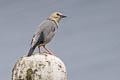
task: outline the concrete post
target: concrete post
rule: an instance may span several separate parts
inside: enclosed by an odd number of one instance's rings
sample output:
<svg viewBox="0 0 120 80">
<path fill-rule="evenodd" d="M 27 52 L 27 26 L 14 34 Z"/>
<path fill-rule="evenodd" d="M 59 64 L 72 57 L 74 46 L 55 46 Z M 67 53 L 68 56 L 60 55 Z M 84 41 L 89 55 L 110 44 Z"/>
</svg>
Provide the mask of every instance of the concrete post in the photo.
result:
<svg viewBox="0 0 120 80">
<path fill-rule="evenodd" d="M 35 54 L 29 57 L 24 56 L 19 59 L 16 63 L 13 69 L 12 74 L 12 80 L 67 80 L 66 69 L 64 63 L 57 57 L 50 55 L 46 53 L 40 53 L 42 54 L 37 53 L 39 54 Z"/>
</svg>

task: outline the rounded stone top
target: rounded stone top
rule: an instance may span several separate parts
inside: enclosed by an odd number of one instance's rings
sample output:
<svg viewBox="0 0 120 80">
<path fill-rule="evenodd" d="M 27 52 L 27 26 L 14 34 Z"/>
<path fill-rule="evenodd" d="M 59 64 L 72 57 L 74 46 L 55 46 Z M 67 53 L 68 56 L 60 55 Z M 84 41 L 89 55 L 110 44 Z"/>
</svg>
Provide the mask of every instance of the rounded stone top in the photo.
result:
<svg viewBox="0 0 120 80">
<path fill-rule="evenodd" d="M 29 57 L 25 56 L 21 57 L 16 63 L 13 69 L 12 74 L 12 80 L 67 80 L 66 69 L 64 64 L 58 57 L 51 55 L 50 55 L 46 53 L 40 53 L 35 54 Z"/>
</svg>

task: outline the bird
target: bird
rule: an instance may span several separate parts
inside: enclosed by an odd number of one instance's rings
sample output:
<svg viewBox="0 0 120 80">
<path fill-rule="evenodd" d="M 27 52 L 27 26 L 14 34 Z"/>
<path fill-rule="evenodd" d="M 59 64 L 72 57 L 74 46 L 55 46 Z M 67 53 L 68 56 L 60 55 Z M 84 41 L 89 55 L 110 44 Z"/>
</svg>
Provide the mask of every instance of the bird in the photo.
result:
<svg viewBox="0 0 120 80">
<path fill-rule="evenodd" d="M 31 56 L 33 53 L 36 47 L 38 47 L 39 52 L 40 54 L 40 48 L 41 46 L 46 50 L 48 54 L 53 55 L 55 55 L 46 47 L 46 43 L 47 45 L 52 39 L 56 33 L 57 29 L 58 29 L 58 25 L 61 19 L 66 17 L 68 17 L 59 12 L 55 12 L 51 14 L 48 18 L 41 22 L 39 26 L 33 36 L 31 43 L 31 47 L 30 48 L 27 56 Z"/>
</svg>

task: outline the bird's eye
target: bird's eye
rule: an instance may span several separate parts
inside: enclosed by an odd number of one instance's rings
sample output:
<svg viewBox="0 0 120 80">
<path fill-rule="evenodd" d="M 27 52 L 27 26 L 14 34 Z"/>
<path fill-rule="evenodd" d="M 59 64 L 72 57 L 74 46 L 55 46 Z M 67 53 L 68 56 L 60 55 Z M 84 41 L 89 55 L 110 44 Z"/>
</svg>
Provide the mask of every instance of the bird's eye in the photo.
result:
<svg viewBox="0 0 120 80">
<path fill-rule="evenodd" d="M 61 15 L 57 13 L 56 15 L 59 16 Z"/>
</svg>

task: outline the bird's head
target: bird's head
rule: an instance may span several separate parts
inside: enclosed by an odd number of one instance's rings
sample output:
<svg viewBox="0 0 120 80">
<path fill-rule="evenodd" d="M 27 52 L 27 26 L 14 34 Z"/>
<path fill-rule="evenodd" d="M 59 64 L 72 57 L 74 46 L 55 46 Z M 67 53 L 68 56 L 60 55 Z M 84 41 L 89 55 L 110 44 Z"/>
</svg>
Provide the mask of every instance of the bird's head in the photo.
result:
<svg viewBox="0 0 120 80">
<path fill-rule="evenodd" d="M 63 15 L 63 14 L 59 12 L 55 12 L 51 14 L 49 18 L 53 20 L 58 24 L 61 19 L 67 17 Z"/>
</svg>

